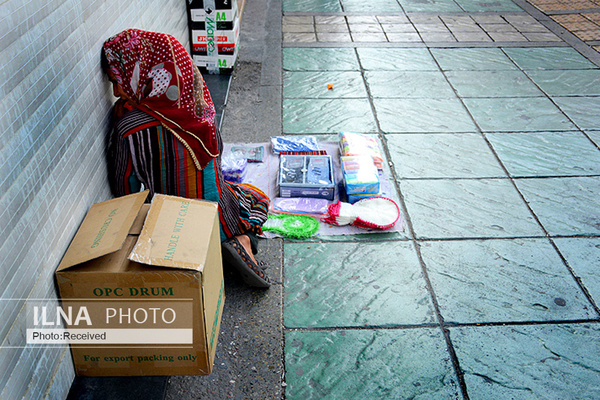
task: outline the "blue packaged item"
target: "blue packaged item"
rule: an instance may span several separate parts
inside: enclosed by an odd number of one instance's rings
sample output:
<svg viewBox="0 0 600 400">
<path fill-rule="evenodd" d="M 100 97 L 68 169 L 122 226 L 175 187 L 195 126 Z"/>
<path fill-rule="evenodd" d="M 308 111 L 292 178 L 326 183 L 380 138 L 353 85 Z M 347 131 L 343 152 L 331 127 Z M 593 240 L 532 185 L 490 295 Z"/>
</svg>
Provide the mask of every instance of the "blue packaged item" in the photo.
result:
<svg viewBox="0 0 600 400">
<path fill-rule="evenodd" d="M 319 146 L 316 137 L 312 136 L 276 136 L 271 138 L 272 149 L 274 154 L 278 154 L 288 152 L 293 152 L 297 153 L 319 151 Z"/>
<path fill-rule="evenodd" d="M 308 198 L 320 198 L 329 200 L 333 200 L 335 192 L 335 185 L 331 157 L 326 155 L 281 155 L 278 181 L 280 197 L 285 198 L 301 197 Z"/>
<path fill-rule="evenodd" d="M 342 156 L 341 159 L 344 180 L 346 191 L 348 195 L 361 194 L 378 194 L 380 190 L 380 185 L 378 171 L 371 157 L 369 156 Z"/>
<path fill-rule="evenodd" d="M 349 194 L 347 195 L 348 199 L 348 203 L 353 204 L 361 200 L 362 200 L 374 197 L 379 197 L 383 195 L 382 193 L 364 193 L 360 194 Z"/>
<path fill-rule="evenodd" d="M 329 185 L 333 184 L 332 178 L 330 174 L 330 158 L 328 157 L 318 156 L 320 157 L 311 157 L 307 158 L 308 160 L 307 177 L 307 181 L 309 184 L 320 185 Z"/>
</svg>

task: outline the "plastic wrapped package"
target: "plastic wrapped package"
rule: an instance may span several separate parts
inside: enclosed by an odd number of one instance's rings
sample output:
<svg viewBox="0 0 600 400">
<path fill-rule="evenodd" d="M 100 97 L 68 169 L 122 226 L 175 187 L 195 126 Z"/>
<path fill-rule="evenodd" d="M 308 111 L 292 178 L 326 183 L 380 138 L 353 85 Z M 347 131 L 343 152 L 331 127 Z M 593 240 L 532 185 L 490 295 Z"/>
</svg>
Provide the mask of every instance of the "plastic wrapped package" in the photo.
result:
<svg viewBox="0 0 600 400">
<path fill-rule="evenodd" d="M 319 146 L 316 137 L 312 136 L 276 136 L 271 138 L 272 150 L 274 154 L 289 153 L 308 153 L 316 151 L 319 151 Z"/>
<path fill-rule="evenodd" d="M 321 216 L 326 214 L 328 209 L 329 201 L 325 199 L 309 198 L 282 198 L 278 197 L 273 200 L 272 205 L 272 211 L 277 213 L 294 214 L 304 215 Z"/>
<path fill-rule="evenodd" d="M 306 183 L 314 185 L 331 185 L 334 183 L 331 174 L 331 159 L 328 157 L 315 157 L 311 156 L 307 158 L 307 168 Z"/>
<path fill-rule="evenodd" d="M 383 157 L 376 138 L 370 135 L 351 132 L 340 132 L 339 137 L 340 152 L 342 156 L 353 156 L 366 155 L 371 157 L 377 169 L 382 170 L 383 168 Z"/>
<path fill-rule="evenodd" d="M 303 197 L 304 198 L 321 198 L 333 200 L 335 192 L 335 186 L 332 161 L 330 156 L 324 155 L 282 155 L 280 158 L 280 165 L 278 181 L 279 189 L 279 196 L 285 198 Z"/>
<path fill-rule="evenodd" d="M 383 196 L 383 194 L 381 191 L 378 193 L 367 193 L 351 194 L 347 194 L 347 199 L 350 204 L 353 204 L 359 201 L 370 198 L 374 197 Z"/>
<path fill-rule="evenodd" d="M 378 170 L 375 166 L 371 157 L 363 155 L 364 156 L 342 156 L 341 161 L 345 186 L 348 195 L 355 194 L 370 194 L 377 195 L 380 191 L 380 184 Z"/>
<path fill-rule="evenodd" d="M 231 150 L 234 153 L 240 153 L 240 155 L 247 159 L 248 162 L 263 162 L 264 158 L 264 146 L 252 146 L 238 145 L 232 147 Z"/>
<path fill-rule="evenodd" d="M 247 171 L 247 165 L 248 161 L 241 152 L 233 152 L 221 158 L 221 167 L 224 179 L 227 181 L 235 183 L 241 183 L 244 181 Z"/>
</svg>

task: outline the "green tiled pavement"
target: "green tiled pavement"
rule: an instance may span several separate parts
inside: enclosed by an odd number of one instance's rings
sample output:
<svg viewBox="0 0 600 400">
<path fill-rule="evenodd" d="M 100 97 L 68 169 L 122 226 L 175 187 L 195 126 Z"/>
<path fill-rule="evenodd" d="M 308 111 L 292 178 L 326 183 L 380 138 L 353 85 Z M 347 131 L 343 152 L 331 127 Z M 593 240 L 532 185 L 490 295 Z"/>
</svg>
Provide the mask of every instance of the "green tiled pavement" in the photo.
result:
<svg viewBox="0 0 600 400">
<path fill-rule="evenodd" d="M 286 336 L 286 350 L 285 359 L 287 367 L 286 380 L 287 384 L 286 399 L 337 399 L 352 400 L 375 399 L 451 399 L 460 398 L 460 392 L 443 336 L 439 328 L 427 328 L 416 330 L 377 330 L 291 331 Z"/>
<path fill-rule="evenodd" d="M 356 131 L 365 132 L 377 132 L 376 124 L 367 98 L 361 99 L 296 99 L 292 98 L 283 100 L 283 130 L 284 134 L 336 133 L 345 130 L 349 127 Z"/>
<path fill-rule="evenodd" d="M 424 48 L 357 48 L 356 50 L 363 70 L 388 71 L 438 71 L 439 69 L 429 51 Z"/>
<path fill-rule="evenodd" d="M 339 1 L 317 0 L 283 0 L 283 12 L 309 12 L 313 13 L 334 12 L 341 12 L 342 10 Z"/>
<path fill-rule="evenodd" d="M 600 367 L 600 330 L 597 323 L 574 325 L 501 326 L 450 328 L 450 335 L 456 348 L 458 358 L 465 375 L 465 382 L 469 390 L 469 399 L 594 399 L 600 397 L 600 387 L 597 380 Z"/>
<path fill-rule="evenodd" d="M 311 98 L 315 99 L 330 98 L 366 98 L 368 97 L 361 73 L 358 71 L 286 71 L 283 76 L 283 95 L 285 99 L 302 98 Z M 328 85 L 332 85 L 330 89 Z"/>
<path fill-rule="evenodd" d="M 505 48 L 504 51 L 519 67 L 525 70 L 553 70 L 555 69 L 562 70 L 597 69 L 598 67 L 584 57 L 574 49 L 566 47 L 560 47 L 518 48 Z"/>
<path fill-rule="evenodd" d="M 578 286 L 547 239 L 514 239 L 512 240 L 490 240 L 442 241 L 423 244 L 421 251 L 439 304 L 441 314 L 447 322 L 482 324 L 483 323 L 500 322 L 549 321 L 587 319 L 595 317 L 583 292 Z"/>
<path fill-rule="evenodd" d="M 402 8 L 407 12 L 458 12 L 462 11 L 459 5 L 455 1 L 451 0 L 433 0 L 429 1 L 415 0 L 401 0 Z"/>
<path fill-rule="evenodd" d="M 342 0 L 344 11 L 349 12 L 365 12 L 376 13 L 399 12 L 403 11 L 400 5 L 396 0 L 382 0 L 374 2 L 367 2 L 363 0 Z"/>
<path fill-rule="evenodd" d="M 300 243 L 285 245 L 285 296 L 284 323 L 287 328 L 381 327 L 435 323 L 434 310 L 428 293 L 419 262 L 411 242 L 383 242 L 379 243 L 328 243 L 308 244 Z"/>
<path fill-rule="evenodd" d="M 600 70 L 593 70 L 540 70 L 528 71 L 528 74 L 535 83 L 550 96 L 596 96 L 600 95 Z"/>
<path fill-rule="evenodd" d="M 439 64 L 442 70 L 447 71 L 461 70 L 474 71 L 492 71 L 515 70 L 518 68 L 503 51 L 502 49 L 496 48 L 433 48 L 431 52 Z"/>
<path fill-rule="evenodd" d="M 445 179 L 441 180 L 401 180 L 400 189 L 404 196 L 408 214 L 411 218 L 415 233 L 417 238 L 444 238 L 449 239 L 453 238 L 535 236 L 543 236 L 542 231 L 517 191 L 509 181 L 504 179 L 462 179 L 458 180 Z"/>
<path fill-rule="evenodd" d="M 543 94 L 529 78 L 526 74 L 520 71 L 489 70 L 481 71 L 461 71 L 448 71 L 446 75 L 451 83 L 456 89 L 459 96 L 467 98 L 492 97 L 526 97 L 543 96 Z"/>
<path fill-rule="evenodd" d="M 376 98 L 450 98 L 455 97 L 454 92 L 444 76 L 440 71 L 380 71 L 366 71 L 365 76 L 371 95 Z"/>
<path fill-rule="evenodd" d="M 521 11 L 521 8 L 516 5 L 510 0 L 505 0 L 495 1 L 491 2 L 487 0 L 456 0 L 456 2 L 464 11 L 469 12 L 490 12 Z"/>
<path fill-rule="evenodd" d="M 565 114 L 582 130 L 588 130 L 597 129 L 600 124 L 600 102 L 598 97 L 588 96 L 590 97 L 554 97 L 553 99 Z"/>
<path fill-rule="evenodd" d="M 599 210 L 600 176 L 593 177 L 574 177 L 539 179 L 518 179 L 516 183 L 526 200 L 550 234 L 555 236 L 570 235 L 600 235 L 600 215 Z"/>
<path fill-rule="evenodd" d="M 358 71 L 360 67 L 354 50 L 349 48 L 344 49 L 328 48 L 283 48 L 283 69 L 287 71 L 342 71 L 353 70 Z"/>
<path fill-rule="evenodd" d="M 343 41 L 285 42 L 282 53 L 283 75 L 282 127 L 284 134 L 334 134 L 343 130 L 379 134 L 407 223 L 404 233 L 320 238 L 305 242 L 284 241 L 283 310 L 287 399 L 600 399 L 600 92 L 600 67 L 524 13 L 521 1 L 445 0 L 357 1 L 353 0 L 283 1 L 284 21 L 304 21 L 316 31 L 335 24 L 331 32 L 361 32 L 360 40 L 349 35 Z M 493 33 L 510 28 L 523 33 L 545 33 L 539 41 L 494 41 Z M 444 42 L 429 41 L 433 34 L 455 35 Z M 410 35 L 404 42 L 394 42 L 395 34 Z M 460 38 L 465 32 L 475 34 L 467 41 Z M 388 41 L 379 41 L 383 31 Z"/>
<path fill-rule="evenodd" d="M 475 125 L 462 104 L 457 98 L 402 98 L 398 99 L 394 98 L 387 99 L 375 98 L 373 102 L 382 131 L 386 133 L 403 132 L 475 132 Z"/>
<path fill-rule="evenodd" d="M 490 133 L 486 135 L 493 148 L 511 176 L 518 177 L 532 177 L 586 175 L 600 175 L 600 154 L 597 148 L 582 132 L 576 131 L 554 132 L 541 132 Z"/>
<path fill-rule="evenodd" d="M 481 135 L 473 133 L 463 134 L 434 134 L 386 135 L 388 148 L 392 154 L 396 175 L 399 179 L 410 178 L 449 178 L 504 177 L 504 171 L 498 161 Z"/>
<path fill-rule="evenodd" d="M 590 138 L 596 145 L 596 146 L 600 147 L 600 131 L 586 131 L 586 133 Z"/>
<path fill-rule="evenodd" d="M 597 267 L 600 262 L 600 238 L 577 238 L 556 238 L 555 242 L 558 248 L 574 271 L 575 276 L 581 278 L 585 286 L 590 293 L 593 299 L 600 299 L 600 271 Z"/>
<path fill-rule="evenodd" d="M 539 131 L 576 129 L 573 124 L 550 99 L 543 97 L 524 98 L 518 97 L 505 97 L 501 98 L 465 98 L 464 101 L 467 107 L 482 130 L 486 132 L 503 131 Z"/>
</svg>

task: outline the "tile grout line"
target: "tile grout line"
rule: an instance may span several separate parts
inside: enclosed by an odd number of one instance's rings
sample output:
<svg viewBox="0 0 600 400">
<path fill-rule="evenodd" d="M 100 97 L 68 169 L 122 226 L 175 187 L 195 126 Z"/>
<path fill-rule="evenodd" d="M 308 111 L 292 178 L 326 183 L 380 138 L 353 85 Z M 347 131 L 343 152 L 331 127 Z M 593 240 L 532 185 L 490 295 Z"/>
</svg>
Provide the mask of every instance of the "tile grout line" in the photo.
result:
<svg viewBox="0 0 600 400">
<path fill-rule="evenodd" d="M 600 12 L 600 8 L 586 8 L 582 9 L 573 9 L 561 10 L 543 11 L 541 11 L 547 15 L 558 15 L 579 14 L 592 13 L 596 13 Z"/>
<path fill-rule="evenodd" d="M 518 240 L 527 240 L 546 239 L 547 237 L 543 235 L 523 235 L 519 236 L 475 236 L 453 237 L 419 237 L 415 239 L 420 243 L 437 242 L 484 241 Z M 403 242 L 412 242 L 412 237 L 398 238 L 383 238 L 385 239 L 375 238 L 365 238 L 360 240 L 359 243 L 380 243 Z M 344 243 L 348 244 L 357 243 L 357 240 L 349 239 L 332 240 L 320 239 L 319 238 L 303 240 L 302 243 L 324 244 L 333 243 Z M 552 235 L 551 238 L 556 239 L 573 239 L 577 238 L 590 239 L 600 238 L 600 234 L 574 234 L 572 235 Z M 293 244 L 299 242 L 287 241 L 285 243 Z"/>
<path fill-rule="evenodd" d="M 281 316 L 281 337 L 280 341 L 281 351 L 281 362 L 282 370 L 280 394 L 280 399 L 286 399 L 287 393 L 287 371 L 288 369 L 286 361 L 286 335 L 287 333 L 285 323 L 285 294 L 286 290 L 285 279 L 285 241 L 282 237 L 280 250 L 281 258 L 281 295 L 280 300 L 281 306 L 280 310 Z M 285 62 L 283 49 L 284 45 L 283 20 L 284 14 L 282 4 L 279 4 L 281 12 L 279 17 L 281 21 L 279 28 L 281 30 L 279 39 L 276 43 L 280 46 L 278 50 L 280 55 L 279 62 L 279 81 L 281 85 L 279 100 L 279 109 L 280 117 L 279 134 L 284 135 L 283 131 L 284 127 L 284 83 L 285 71 L 284 62 Z"/>
<path fill-rule="evenodd" d="M 422 255 L 420 245 L 413 232 L 413 246 L 415 249 L 426 285 L 428 291 L 432 301 L 439 327 L 446 343 L 446 349 L 450 357 L 453 368 L 458 381 L 458 385 L 463 397 L 463 400 L 469 400 L 468 390 L 464 377 L 464 373 L 460 365 L 460 361 L 457 354 L 444 318 L 442 315 L 436 295 L 428 273 L 425 261 Z"/>
<path fill-rule="evenodd" d="M 469 323 L 463 323 L 451 322 L 446 324 L 446 326 L 451 328 L 466 327 L 470 327 L 491 326 L 489 327 L 498 326 L 532 326 L 555 325 L 565 325 L 574 324 L 589 323 L 600 324 L 600 319 L 595 319 L 589 318 L 587 319 L 576 319 L 568 320 L 570 319 L 560 320 L 550 320 L 528 321 L 506 321 L 477 323 L 473 322 Z"/>
<path fill-rule="evenodd" d="M 378 130 L 378 135 L 381 141 L 384 152 L 390 167 L 390 172 L 400 203 L 404 216 L 404 220 L 410 236 L 409 240 L 412 244 L 417 256 L 425 284 L 433 306 L 437 321 L 434 326 L 440 329 L 446 343 L 446 348 L 451 360 L 452 364 L 457 380 L 458 387 L 462 394 L 464 400 L 469 400 L 467 388 L 456 352 L 450 338 L 448 330 L 444 327 L 444 320 L 440 310 L 438 301 L 429 277 L 424 260 L 422 256 L 411 219 L 400 187 L 400 183 L 395 171 L 386 138 L 381 128 L 374 103 L 373 102 L 373 97 L 366 79 L 365 70 L 362 65 L 357 49 L 355 49 L 355 53 L 368 97 L 370 105 Z"/>
<path fill-rule="evenodd" d="M 452 42 L 434 41 L 430 42 L 408 41 L 403 42 L 283 42 L 283 48 L 384 48 L 423 48 L 427 47 L 436 48 L 494 48 L 517 47 L 529 48 L 530 47 L 572 47 L 563 41 L 543 41 L 539 42 L 519 41 L 499 41 L 495 42 L 491 41 L 484 42 L 472 41 Z"/>
<path fill-rule="evenodd" d="M 596 318 L 583 318 L 580 319 L 543 320 L 526 321 L 528 320 L 514 321 L 472 322 L 445 322 L 445 328 L 476 327 L 511 326 L 532 326 L 555 325 L 586 324 L 591 323 L 600 325 L 600 319 Z M 415 330 L 424 328 L 429 329 L 440 329 L 439 323 L 423 323 L 425 324 L 389 325 L 344 326 L 342 325 L 318 327 L 286 327 L 284 330 L 298 332 L 316 332 L 345 331 L 343 330 L 354 331 L 385 330 L 391 331 L 396 330 L 400 331 L 405 330 Z"/>
<path fill-rule="evenodd" d="M 556 244 L 553 237 L 549 237 L 549 242 L 556 252 L 574 280 L 575 282 L 591 305 L 593 310 L 595 311 L 597 315 L 596 322 L 600 322 L 600 308 L 579 276 L 577 276 L 574 270 L 571 266 L 566 258 L 562 253 Z"/>
</svg>

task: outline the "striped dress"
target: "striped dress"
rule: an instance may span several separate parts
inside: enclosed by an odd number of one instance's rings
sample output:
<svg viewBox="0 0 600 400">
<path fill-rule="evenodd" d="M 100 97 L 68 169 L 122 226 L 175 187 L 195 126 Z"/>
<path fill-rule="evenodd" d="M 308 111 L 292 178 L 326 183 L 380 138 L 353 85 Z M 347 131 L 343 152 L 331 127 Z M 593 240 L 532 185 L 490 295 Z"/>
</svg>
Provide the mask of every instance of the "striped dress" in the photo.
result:
<svg viewBox="0 0 600 400">
<path fill-rule="evenodd" d="M 156 193 L 213 201 L 218 203 L 222 240 L 249 232 L 262 233 L 261 227 L 267 218 L 269 199 L 260 189 L 248 184 L 237 184 L 225 181 L 222 177 L 220 156 L 212 160 L 203 170 L 198 170 L 186 146 L 160 124 L 157 119 L 137 109 L 133 109 L 120 118 L 116 123 L 109 139 L 107 155 L 110 186 L 115 196 L 121 196 L 140 191 L 142 187 L 150 190 L 150 198 Z M 220 134 L 217 134 L 219 150 L 221 154 L 223 147 Z"/>
</svg>

